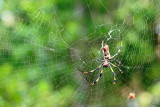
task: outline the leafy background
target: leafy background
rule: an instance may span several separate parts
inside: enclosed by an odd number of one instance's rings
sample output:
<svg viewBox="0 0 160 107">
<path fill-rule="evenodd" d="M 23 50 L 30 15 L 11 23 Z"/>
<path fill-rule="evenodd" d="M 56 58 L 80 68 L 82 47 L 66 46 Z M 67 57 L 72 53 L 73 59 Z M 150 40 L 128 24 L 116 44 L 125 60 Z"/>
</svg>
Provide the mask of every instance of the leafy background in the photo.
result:
<svg viewBox="0 0 160 107">
<path fill-rule="evenodd" d="M 160 62 L 160 51 L 159 12 L 159 0 L 112 0 L 114 1 L 106 0 L 11 0 L 0 0 L 0 12 L 1 16 L 0 25 L 0 106 L 6 107 L 11 106 L 15 107 L 32 106 L 49 107 L 58 106 L 62 107 L 71 106 L 113 106 L 126 106 L 131 107 L 135 106 L 146 107 L 154 106 L 156 107 L 160 106 Z M 82 75 L 77 69 L 78 65 L 83 65 L 82 60 L 92 64 L 86 66 L 85 70 L 90 70 L 96 67 L 98 65 L 89 59 L 93 59 L 92 52 L 97 56 L 101 41 L 110 29 L 120 29 L 123 41 L 123 49 L 120 55 L 118 56 L 123 65 L 121 67 L 124 73 L 116 86 L 110 85 L 108 81 L 112 80 L 112 76 L 104 76 L 103 81 L 93 87 L 89 86 L 85 79 L 86 76 Z M 127 98 L 130 92 L 135 92 L 137 98 L 133 100 L 128 100 Z M 114 38 L 118 38 L 118 40 L 110 43 L 111 47 L 119 47 L 119 36 Z M 110 51 L 112 53 L 116 52 L 116 48 Z M 96 74 L 89 78 L 96 78 Z M 124 66 L 130 66 L 128 68 Z"/>
</svg>

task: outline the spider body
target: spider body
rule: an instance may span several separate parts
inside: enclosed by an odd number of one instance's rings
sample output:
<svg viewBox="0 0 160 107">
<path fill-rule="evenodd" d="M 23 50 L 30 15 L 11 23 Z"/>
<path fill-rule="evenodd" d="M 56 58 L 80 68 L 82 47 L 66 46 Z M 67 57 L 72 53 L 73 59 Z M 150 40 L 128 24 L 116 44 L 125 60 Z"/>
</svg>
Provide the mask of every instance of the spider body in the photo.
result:
<svg viewBox="0 0 160 107">
<path fill-rule="evenodd" d="M 106 68 L 110 67 L 110 69 L 114 78 L 114 82 L 111 84 L 116 84 L 117 78 L 116 80 L 116 75 L 112 68 L 112 66 L 116 68 L 120 73 L 124 73 L 123 72 L 119 67 L 114 64 L 111 63 L 111 59 L 112 59 L 116 56 L 118 55 L 122 48 L 122 42 L 121 40 L 120 45 L 121 45 L 117 53 L 112 56 L 111 56 L 109 51 L 109 47 L 106 43 L 104 46 L 104 42 L 103 40 L 101 46 L 102 44 L 102 50 L 104 59 L 102 60 L 104 62 L 100 63 L 102 64 L 100 65 L 96 68 L 88 72 L 83 72 L 82 70 L 82 73 L 86 74 L 91 73 L 100 69 L 100 73 L 98 78 L 93 82 L 89 84 L 94 85 L 99 81 L 99 79 L 102 77 L 103 69 Z M 97 62 L 101 62 L 102 61 L 101 60 L 96 59 Z M 88 80 L 87 77 L 86 79 Z"/>
<path fill-rule="evenodd" d="M 104 45 L 106 46 L 102 47 L 104 56 L 104 60 L 103 67 L 108 67 L 109 65 L 110 60 L 111 56 L 110 58 L 109 46 L 108 45 Z"/>
<path fill-rule="evenodd" d="M 103 64 L 103 67 L 108 67 L 109 65 L 109 59 L 107 60 L 105 60 Z"/>
</svg>

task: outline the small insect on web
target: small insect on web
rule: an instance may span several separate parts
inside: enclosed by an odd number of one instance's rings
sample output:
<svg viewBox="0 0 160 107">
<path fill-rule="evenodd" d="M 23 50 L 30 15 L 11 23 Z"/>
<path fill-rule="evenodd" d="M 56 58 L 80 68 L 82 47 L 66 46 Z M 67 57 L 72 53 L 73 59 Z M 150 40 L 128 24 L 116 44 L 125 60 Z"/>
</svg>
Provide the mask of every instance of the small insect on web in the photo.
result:
<svg viewBox="0 0 160 107">
<path fill-rule="evenodd" d="M 136 93 L 133 92 L 129 93 L 128 99 L 135 99 L 135 94 Z"/>
<path fill-rule="evenodd" d="M 116 68 L 119 72 L 121 75 L 123 72 L 119 67 L 112 63 L 111 62 L 115 57 L 116 56 L 119 54 L 122 48 L 122 39 L 120 42 L 120 48 L 119 48 L 117 53 L 116 53 L 112 56 L 110 55 L 109 46 L 110 45 L 105 44 L 103 39 L 101 45 L 102 46 L 101 49 L 103 53 L 103 57 L 104 59 L 102 60 L 96 59 L 97 62 L 101 62 L 101 64 L 96 68 L 92 70 L 87 72 L 85 71 L 83 71 L 79 69 L 82 73 L 87 74 L 93 73 L 95 71 L 100 70 L 100 73 L 98 77 L 94 82 L 90 83 L 91 85 L 95 85 L 100 79 L 102 76 L 104 69 L 105 68 L 106 68 L 110 67 L 111 73 L 112 71 L 113 78 L 114 80 L 112 84 L 116 84 L 117 79 L 116 76 L 116 75 L 112 67 L 112 66 Z M 109 32 L 109 33 L 110 39 L 111 37 L 110 33 L 113 31 Z M 88 80 L 86 77 L 87 81 L 88 81 Z M 95 58 L 94 54 L 93 55 Z M 108 42 L 108 39 L 107 40 Z"/>
</svg>

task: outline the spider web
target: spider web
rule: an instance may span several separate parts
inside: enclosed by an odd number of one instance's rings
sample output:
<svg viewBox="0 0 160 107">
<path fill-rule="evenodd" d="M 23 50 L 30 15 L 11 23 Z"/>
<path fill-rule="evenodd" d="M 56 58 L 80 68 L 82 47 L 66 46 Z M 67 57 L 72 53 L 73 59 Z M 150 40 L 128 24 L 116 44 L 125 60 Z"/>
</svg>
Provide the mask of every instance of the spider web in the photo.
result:
<svg viewBox="0 0 160 107">
<path fill-rule="evenodd" d="M 1 31 L 1 43 L 0 48 L 1 56 L 0 63 L 1 61 L 0 73 L 1 84 L 0 93 L 1 91 L 0 104 L 3 106 L 8 106 L 12 105 L 19 106 L 62 106 L 96 106 L 94 107 L 103 106 L 135 106 L 140 105 L 142 95 L 154 84 L 158 83 L 158 76 L 149 76 L 157 71 L 153 68 L 158 68 L 158 60 L 156 60 L 156 39 L 155 35 L 160 30 L 155 30 L 155 23 L 157 19 L 158 1 L 146 1 L 144 2 L 140 0 L 134 1 L 125 1 L 111 2 L 103 0 L 92 1 L 88 0 L 82 1 L 63 1 L 65 2 L 47 0 L 37 1 L 30 0 L 16 1 L 14 6 L 11 1 L 6 1 L 0 2 L 2 4 L 1 13 Z M 90 86 L 86 78 L 91 82 L 95 81 L 101 71 L 95 71 L 94 73 L 86 75 L 81 73 L 78 69 L 85 71 L 90 71 L 102 64 L 94 59 L 103 60 L 103 55 L 101 49 L 101 43 L 103 39 L 109 46 L 111 55 L 114 55 L 119 49 L 121 39 L 123 42 L 123 47 L 120 53 L 114 58 L 113 63 L 125 72 L 122 75 L 113 67 L 114 72 L 116 73 L 117 81 L 116 85 L 111 84 L 113 81 L 113 77 L 110 68 L 105 68 L 102 77 L 96 85 Z M 136 93 L 136 99 L 130 100 L 128 97 L 129 93 Z M 158 100 L 151 105 L 157 104 Z M 113 8 L 115 6 L 118 8 Z"/>
</svg>

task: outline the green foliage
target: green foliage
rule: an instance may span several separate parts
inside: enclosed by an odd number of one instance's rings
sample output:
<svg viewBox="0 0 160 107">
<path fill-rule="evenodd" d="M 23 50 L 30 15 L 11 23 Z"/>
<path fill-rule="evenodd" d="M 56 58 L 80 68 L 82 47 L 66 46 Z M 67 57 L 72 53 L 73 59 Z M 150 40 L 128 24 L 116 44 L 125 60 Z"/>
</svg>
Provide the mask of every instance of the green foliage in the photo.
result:
<svg viewBox="0 0 160 107">
<path fill-rule="evenodd" d="M 2 14 L 6 11 L 13 14 L 12 18 L 14 19 L 15 23 L 11 23 L 7 24 L 4 20 L 0 21 L 0 75 L 0 106 L 7 107 L 11 106 L 20 107 L 27 106 L 54 107 L 58 106 L 59 107 L 74 106 L 77 104 L 100 106 L 106 105 L 115 106 L 119 104 L 124 107 L 122 103 L 124 98 L 123 90 L 130 88 L 128 84 L 132 85 L 141 90 L 147 91 L 152 97 L 160 97 L 158 92 L 159 88 L 159 83 L 154 82 L 159 79 L 159 75 L 160 65 L 156 58 L 155 36 L 153 34 L 153 26 L 156 20 L 158 9 L 154 6 L 153 2 L 140 0 L 126 0 L 122 4 L 121 1 L 99 0 L 80 0 L 82 1 L 59 0 L 4 0 L 3 7 L 0 12 Z M 124 73 L 117 87 L 115 86 L 108 85 L 110 81 L 113 78 L 110 72 L 104 78 L 104 84 L 98 87 L 104 86 L 101 90 L 101 92 L 106 84 L 105 91 L 102 95 L 95 92 L 96 96 L 90 96 L 86 93 L 77 93 L 77 89 L 83 85 L 82 81 L 77 81 L 81 79 L 86 79 L 74 69 L 84 64 L 77 58 L 81 57 L 84 61 L 88 62 L 88 66 L 85 66 L 85 70 L 90 70 L 97 66 L 97 63 L 92 63 L 93 57 L 92 52 L 96 56 L 100 56 L 99 50 L 101 46 L 101 42 L 110 29 L 120 29 L 123 42 L 123 49 L 120 55 L 120 59 L 123 65 L 131 67 L 129 68 L 121 66 Z M 119 40 L 110 42 L 111 49 L 111 53 L 115 53 L 118 49 L 119 45 Z M 103 99 L 98 102 L 94 102 L 94 100 L 85 100 L 88 98 Z M 140 102 L 141 101 L 147 93 L 144 93 L 138 97 Z M 120 39 L 117 32 L 112 37 Z M 92 81 L 98 74 L 91 76 Z M 117 93 L 115 96 L 112 94 Z"/>
</svg>

